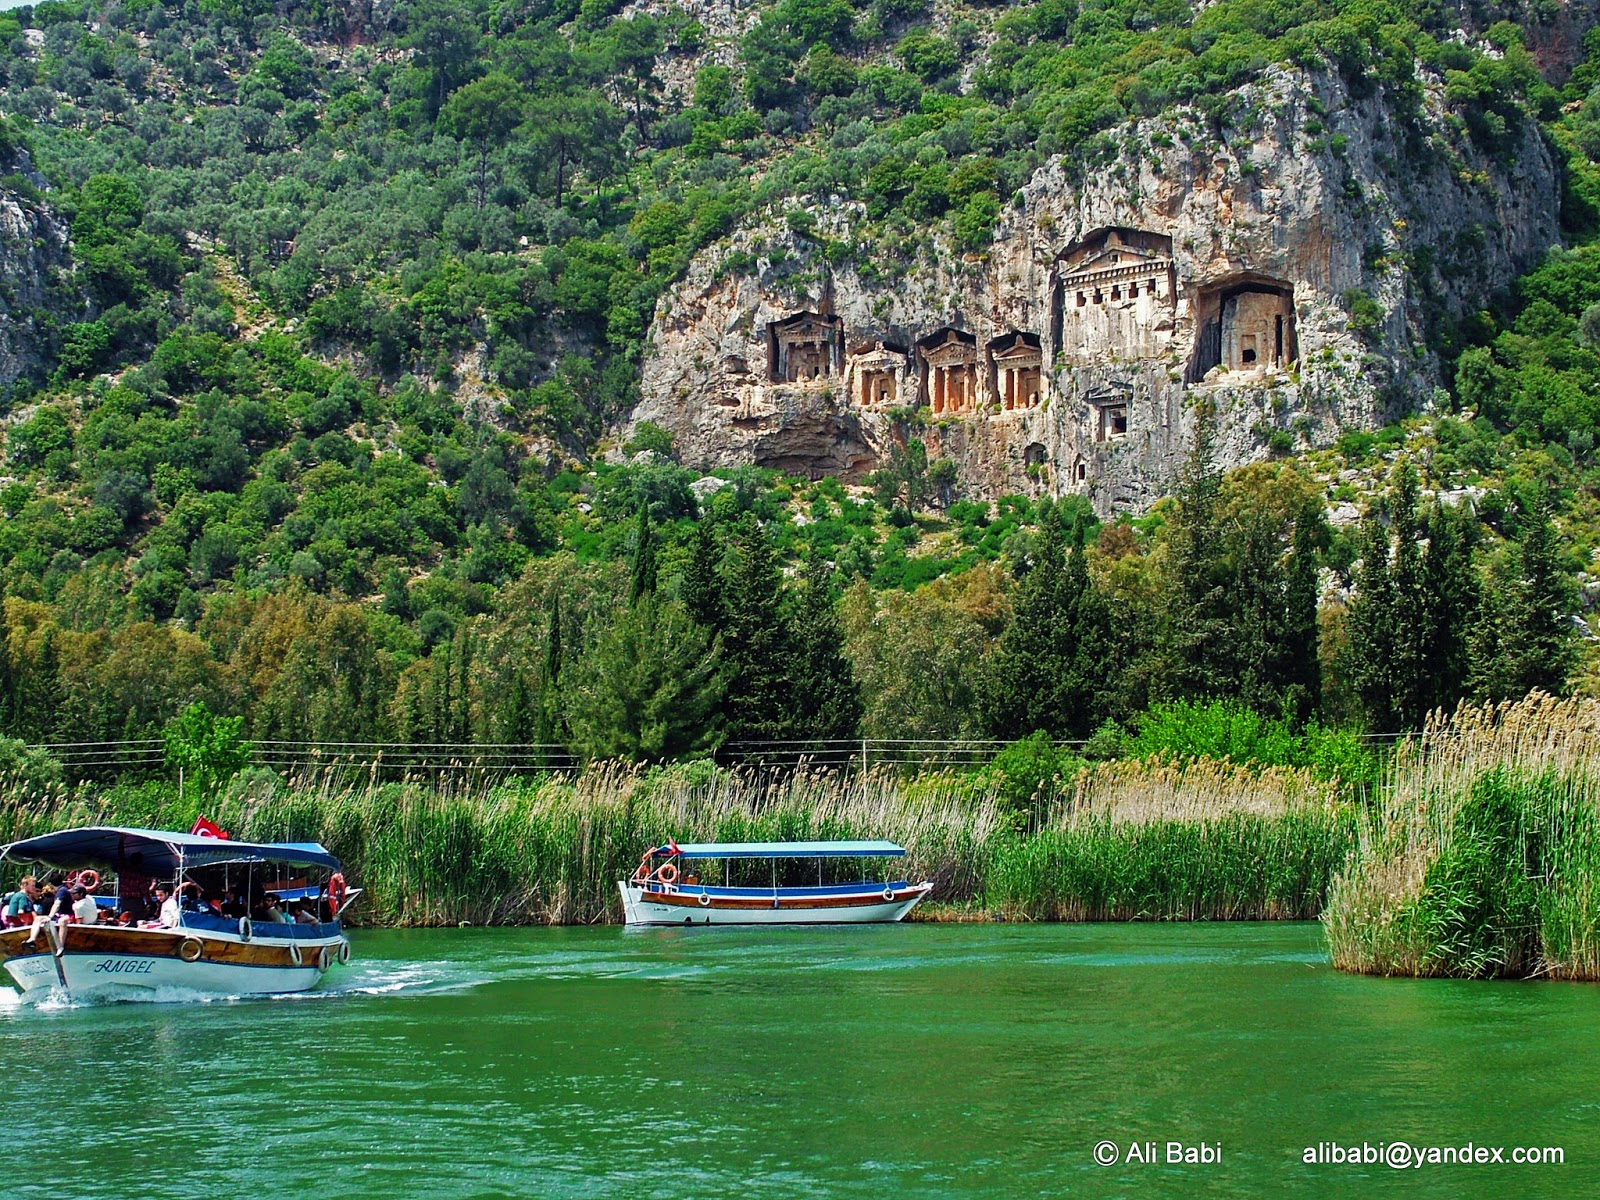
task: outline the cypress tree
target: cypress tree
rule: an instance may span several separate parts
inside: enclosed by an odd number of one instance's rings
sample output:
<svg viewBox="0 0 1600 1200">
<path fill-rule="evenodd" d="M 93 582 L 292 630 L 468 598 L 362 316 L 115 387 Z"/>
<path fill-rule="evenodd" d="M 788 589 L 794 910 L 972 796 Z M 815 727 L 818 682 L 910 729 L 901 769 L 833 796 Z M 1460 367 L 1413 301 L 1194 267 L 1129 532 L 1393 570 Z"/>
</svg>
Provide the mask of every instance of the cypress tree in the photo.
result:
<svg viewBox="0 0 1600 1200">
<path fill-rule="evenodd" d="M 727 704 L 730 738 L 767 739 L 786 737 L 795 726 L 804 727 L 808 715 L 794 711 L 792 669 L 795 657 L 790 628 L 781 611 L 781 579 L 771 541 L 760 525 L 751 519 L 738 540 L 727 579 L 723 651 L 730 670 Z"/>
<path fill-rule="evenodd" d="M 1319 647 L 1318 602 L 1318 517 L 1310 511 L 1302 511 L 1295 520 L 1284 595 L 1284 618 L 1280 637 L 1281 657 L 1282 706 L 1285 713 L 1297 721 L 1306 721 L 1319 706 L 1322 687 Z"/>
<path fill-rule="evenodd" d="M 653 533 L 647 503 L 641 502 L 638 515 L 630 587 L 630 604 L 637 603 L 641 596 L 656 589 L 657 569 Z"/>
<path fill-rule="evenodd" d="M 547 621 L 545 655 L 538 696 L 534 741 L 542 748 L 558 743 L 561 739 L 559 680 L 562 662 L 561 606 L 559 593 L 552 593 Z M 548 768 L 551 760 L 541 748 L 539 764 Z"/>
<path fill-rule="evenodd" d="M 1217 509 L 1222 477 L 1213 464 L 1214 416 L 1206 407 L 1197 412 L 1194 444 L 1180 479 L 1176 495 L 1177 507 L 1168 537 L 1168 563 L 1160 669 L 1164 679 L 1157 685 L 1172 695 L 1210 694 L 1224 687 L 1231 676 L 1234 651 L 1231 641 L 1230 581 Z"/>
<path fill-rule="evenodd" d="M 1482 604 L 1483 612 L 1474 646 L 1474 690 L 1481 698 L 1493 700 L 1517 699 L 1536 689 L 1559 695 L 1577 658 L 1570 618 L 1573 606 L 1572 584 L 1560 566 L 1558 547 L 1546 498 L 1522 504 L 1523 524 L 1518 543 L 1509 549 L 1492 576 Z"/>
<path fill-rule="evenodd" d="M 859 738 L 863 705 L 860 690 L 851 662 L 843 653 L 844 639 L 831 594 L 829 566 L 818 557 L 807 567 L 805 584 L 795 605 L 792 632 L 795 654 L 793 710 L 804 715 L 805 738 L 819 742 Z"/>
<path fill-rule="evenodd" d="M 718 570 L 719 548 L 711 518 L 702 518 L 696 523 L 691 554 L 681 579 L 679 589 L 680 598 L 691 618 L 698 624 L 710 630 L 721 630 L 725 620 L 723 601 L 723 581 Z"/>
</svg>

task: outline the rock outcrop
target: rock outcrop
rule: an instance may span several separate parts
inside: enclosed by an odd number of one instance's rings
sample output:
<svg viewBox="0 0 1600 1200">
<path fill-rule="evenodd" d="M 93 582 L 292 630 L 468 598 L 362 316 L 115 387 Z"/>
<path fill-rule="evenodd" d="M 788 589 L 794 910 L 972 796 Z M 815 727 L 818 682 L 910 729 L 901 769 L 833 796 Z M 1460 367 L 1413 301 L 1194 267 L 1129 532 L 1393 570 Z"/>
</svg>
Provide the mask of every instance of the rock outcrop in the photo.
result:
<svg viewBox="0 0 1600 1200">
<path fill-rule="evenodd" d="M 1476 307 L 1556 242 L 1559 183 L 1551 155 L 1531 120 L 1511 156 L 1489 157 L 1459 134 L 1434 86 L 1420 114 L 1398 116 L 1378 97 L 1354 98 L 1336 76 L 1279 67 L 1236 96 L 1254 123 L 1222 140 L 1196 116 L 1182 111 L 1116 131 L 1117 151 L 1096 169 L 1058 156 L 1040 169 L 1003 213 L 986 254 L 964 256 L 945 244 L 907 264 L 875 260 L 872 239 L 861 239 L 857 262 L 826 262 L 823 242 L 851 242 L 864 212 L 847 202 L 813 209 L 814 230 L 771 214 L 702 254 L 657 309 L 633 422 L 649 420 L 670 429 L 685 463 L 707 468 L 749 462 L 857 479 L 911 435 L 956 464 L 967 495 L 1087 493 L 1101 512 L 1143 509 L 1171 488 L 1202 406 L 1214 413 L 1218 461 L 1233 466 L 1291 446 L 1325 444 L 1346 429 L 1373 426 L 1404 406 L 1428 403 L 1440 365 L 1426 349 L 1429 322 Z"/>
<path fill-rule="evenodd" d="M 18 150 L 6 155 L 0 166 L 0 177 L 11 176 L 12 182 L 0 182 L 0 389 L 41 371 L 47 357 L 47 336 L 41 320 L 52 299 L 49 286 L 59 272 L 69 268 L 68 231 L 65 222 L 41 197 L 47 184 L 34 170 L 26 152 Z"/>
</svg>

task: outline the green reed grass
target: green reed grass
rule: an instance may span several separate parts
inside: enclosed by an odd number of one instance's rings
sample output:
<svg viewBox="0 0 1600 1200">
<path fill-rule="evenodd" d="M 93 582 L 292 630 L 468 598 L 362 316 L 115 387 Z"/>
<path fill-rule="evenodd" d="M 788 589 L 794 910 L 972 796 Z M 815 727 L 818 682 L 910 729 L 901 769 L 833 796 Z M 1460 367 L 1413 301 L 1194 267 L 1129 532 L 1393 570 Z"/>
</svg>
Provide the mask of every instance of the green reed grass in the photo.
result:
<svg viewBox="0 0 1600 1200">
<path fill-rule="evenodd" d="M 1030 836 L 997 840 L 988 867 L 988 896 L 1002 911 L 1024 918 L 1062 920 L 1197 919 L 1308 919 L 1319 913 L 1332 875 L 1342 861 L 1354 834 L 1354 814 L 1308 773 L 1285 769 L 1260 771 L 1203 761 L 1186 765 L 1170 762 L 1121 763 L 1085 772 L 1045 826 Z"/>
<path fill-rule="evenodd" d="M 283 782 L 265 771 L 240 776 L 220 797 L 183 802 L 164 784 L 101 791 L 0 787 L 0 841 L 88 822 L 186 829 L 201 809 L 241 839 L 322 841 L 347 864 L 347 875 L 367 892 L 352 918 L 374 924 L 595 922 L 621 918 L 615 882 L 632 872 L 644 848 L 668 839 L 718 841 L 883 837 L 908 846 L 908 860 L 869 867 L 935 881 L 935 901 L 1021 918 L 1080 919 L 1302 917 L 1314 912 L 1347 839 L 1348 816 L 1308 774 L 1286 770 L 1254 771 L 1229 764 L 1150 761 L 1088 767 L 1042 810 L 1043 827 L 1023 835 L 987 779 L 955 773 L 905 777 L 821 772 L 733 773 L 702 763 L 645 771 L 602 766 L 575 779 L 552 775 L 510 783 L 386 783 L 329 771 Z M 814 863 L 787 867 L 786 882 L 808 882 Z"/>
<path fill-rule="evenodd" d="M 1341 969 L 1372 974 L 1426 976 L 1600 979 L 1600 712 L 1596 702 L 1536 696 L 1520 704 L 1460 711 L 1431 725 L 1421 742 L 1400 754 L 1384 799 L 1361 820 L 1351 856 L 1333 882 L 1324 919 L 1333 961 Z"/>
</svg>

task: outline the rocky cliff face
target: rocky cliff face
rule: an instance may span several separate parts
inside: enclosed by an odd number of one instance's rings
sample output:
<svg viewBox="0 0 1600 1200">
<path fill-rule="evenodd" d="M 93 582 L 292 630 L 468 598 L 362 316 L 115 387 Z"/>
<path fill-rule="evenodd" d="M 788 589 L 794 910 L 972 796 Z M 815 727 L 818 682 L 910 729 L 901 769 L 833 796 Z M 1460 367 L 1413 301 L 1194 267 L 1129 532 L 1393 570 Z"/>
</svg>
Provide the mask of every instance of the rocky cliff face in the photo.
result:
<svg viewBox="0 0 1600 1200">
<path fill-rule="evenodd" d="M 0 176 L 13 175 L 28 186 L 0 184 L 0 388 L 38 373 L 44 365 L 47 346 L 41 322 L 42 311 L 50 301 L 48 286 L 58 272 L 68 267 L 68 232 L 65 222 L 39 197 L 46 185 L 33 169 L 25 153 L 21 152 L 0 165 Z"/>
<path fill-rule="evenodd" d="M 1087 493 L 1101 512 L 1142 509 L 1170 489 L 1202 407 L 1214 413 L 1219 462 L 1234 466 L 1291 445 L 1325 444 L 1345 429 L 1375 425 L 1403 404 L 1425 403 L 1438 382 L 1438 364 L 1423 347 L 1430 319 L 1475 308 L 1556 242 L 1559 185 L 1551 154 L 1530 122 L 1513 155 L 1491 160 L 1456 131 L 1435 88 L 1417 121 L 1400 120 L 1377 98 L 1355 99 L 1337 77 L 1280 68 L 1238 96 L 1254 122 L 1223 143 L 1196 118 L 1181 112 L 1123 128 L 1111 162 L 1089 171 L 1059 157 L 1042 167 L 1003 214 L 987 254 L 962 256 L 945 244 L 913 262 L 824 263 L 818 236 L 844 240 L 864 214 L 848 203 L 815 210 L 817 236 L 796 234 L 775 217 L 749 225 L 701 256 L 657 309 L 634 422 L 647 419 L 672 430 L 685 462 L 706 468 L 748 462 L 857 479 L 911 435 L 957 463 L 963 491 L 971 495 Z"/>
</svg>

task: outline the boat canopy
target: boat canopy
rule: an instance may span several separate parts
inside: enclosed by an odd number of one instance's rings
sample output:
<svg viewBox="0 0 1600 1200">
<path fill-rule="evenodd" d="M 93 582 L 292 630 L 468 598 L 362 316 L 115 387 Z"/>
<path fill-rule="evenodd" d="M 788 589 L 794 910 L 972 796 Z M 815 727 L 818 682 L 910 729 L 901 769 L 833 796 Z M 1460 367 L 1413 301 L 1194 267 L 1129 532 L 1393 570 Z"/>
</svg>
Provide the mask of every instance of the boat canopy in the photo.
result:
<svg viewBox="0 0 1600 1200">
<path fill-rule="evenodd" d="M 40 862 L 67 869 L 104 866 L 119 870 L 129 865 L 148 876 L 174 875 L 182 868 L 244 862 L 265 862 L 340 869 L 340 861 L 319 843 L 252 843 L 184 833 L 115 827 L 78 827 L 15 842 L 0 847 L 0 859 L 22 862 Z"/>
<path fill-rule="evenodd" d="M 900 857 L 906 854 L 905 848 L 893 842 L 878 840 L 838 840 L 829 841 L 719 843 L 669 843 L 655 848 L 652 853 L 659 857 L 675 856 L 687 859 L 779 858 L 837 857 Z"/>
</svg>

